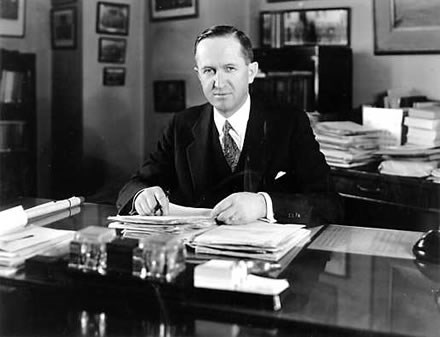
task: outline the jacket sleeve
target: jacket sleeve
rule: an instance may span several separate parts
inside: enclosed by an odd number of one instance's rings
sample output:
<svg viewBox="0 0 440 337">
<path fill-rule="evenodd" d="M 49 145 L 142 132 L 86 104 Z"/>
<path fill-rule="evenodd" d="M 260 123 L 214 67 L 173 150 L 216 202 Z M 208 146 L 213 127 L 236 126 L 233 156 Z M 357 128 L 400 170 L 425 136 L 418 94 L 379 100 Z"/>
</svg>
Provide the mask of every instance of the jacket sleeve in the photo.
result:
<svg viewBox="0 0 440 337">
<path fill-rule="evenodd" d="M 144 188 L 154 186 L 159 186 L 166 190 L 168 190 L 175 181 L 175 174 L 173 156 L 174 149 L 175 117 L 173 118 L 165 130 L 155 150 L 143 164 L 141 167 L 122 188 L 119 193 L 116 204 L 118 210 L 118 214 L 128 214 L 132 208 L 133 198 L 137 192 Z"/>
<path fill-rule="evenodd" d="M 305 113 L 298 112 L 295 116 L 293 128 L 288 140 L 288 157 L 287 172 L 282 178 L 275 180 L 269 193 L 272 199 L 275 218 L 278 222 L 291 223 L 302 223 L 312 226 L 341 221 L 343 214 L 342 199 L 335 190 L 329 167 L 326 162 L 312 131 L 309 121 Z"/>
</svg>

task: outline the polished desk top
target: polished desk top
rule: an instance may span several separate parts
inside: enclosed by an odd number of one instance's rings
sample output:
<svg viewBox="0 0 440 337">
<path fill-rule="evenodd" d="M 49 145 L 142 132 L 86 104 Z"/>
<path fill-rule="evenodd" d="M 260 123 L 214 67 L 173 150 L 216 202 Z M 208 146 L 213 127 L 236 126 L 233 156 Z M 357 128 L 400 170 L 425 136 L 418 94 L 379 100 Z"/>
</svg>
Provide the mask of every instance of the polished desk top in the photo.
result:
<svg viewBox="0 0 440 337">
<path fill-rule="evenodd" d="M 0 336 L 222 336 L 394 336 L 439 336 L 440 326 L 440 266 L 420 265 L 412 260 L 304 249 L 282 273 L 280 277 L 289 279 L 291 286 L 283 298 L 283 308 L 279 311 L 263 310 L 238 303 L 226 305 L 216 301 L 193 301 L 173 291 L 173 285 L 169 289 L 156 287 L 145 281 L 125 283 L 118 279 L 107 281 L 105 287 L 98 281 L 94 284 L 85 284 L 79 279 L 76 285 L 60 282 L 46 282 L 28 277 L 22 272 L 11 278 L 0 278 Z M 115 207 L 85 203 L 79 213 L 49 225 L 53 227 L 77 229 L 90 225 L 107 225 L 106 216 L 115 214 Z M 34 205 L 37 201 L 23 202 L 25 207 Z"/>
</svg>

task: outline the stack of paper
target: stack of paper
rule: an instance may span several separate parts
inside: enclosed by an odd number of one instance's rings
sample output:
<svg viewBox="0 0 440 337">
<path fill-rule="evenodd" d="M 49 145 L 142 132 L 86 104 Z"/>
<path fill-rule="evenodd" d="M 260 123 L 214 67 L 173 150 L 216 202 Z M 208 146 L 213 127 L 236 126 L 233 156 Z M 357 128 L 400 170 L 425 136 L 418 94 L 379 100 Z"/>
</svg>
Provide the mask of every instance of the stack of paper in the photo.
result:
<svg viewBox="0 0 440 337">
<path fill-rule="evenodd" d="M 66 230 L 60 230 L 30 225 L 26 227 L 10 233 L 0 236 L 0 266 L 12 268 L 17 268 L 21 266 L 27 258 L 40 254 L 59 245 L 65 244 L 73 239 L 74 231 Z"/>
<path fill-rule="evenodd" d="M 328 121 L 315 124 L 314 130 L 317 140 L 320 144 L 320 149 L 329 165 L 340 167 L 354 167 L 364 165 L 375 160 L 374 153 L 377 148 L 382 131 L 374 128 L 368 128 L 362 125 L 349 121 Z"/>
<path fill-rule="evenodd" d="M 384 159 L 378 167 L 380 173 L 392 175 L 415 177 L 428 177 L 434 169 L 437 168 L 440 161 L 440 148 L 429 148 L 425 146 L 421 146 L 408 144 L 404 144 L 406 145 L 386 148 L 377 151 L 377 154 L 381 155 Z"/>
<path fill-rule="evenodd" d="M 248 259 L 257 259 L 269 261 L 278 261 L 285 255 L 293 250 L 300 251 L 310 238 L 310 230 L 305 229 L 303 225 L 285 225 L 268 223 L 261 221 L 257 221 L 252 223 L 243 225 L 222 225 L 207 231 L 193 238 L 190 242 L 190 246 L 194 248 L 196 253 L 218 255 Z"/>
<path fill-rule="evenodd" d="M 429 147 L 436 147 L 440 146 L 440 105 L 430 105 L 432 106 L 415 107 L 408 109 L 408 117 L 405 117 L 404 124 L 408 126 L 407 143 L 410 144 L 414 144 Z"/>
<path fill-rule="evenodd" d="M 208 216 L 193 216 L 189 215 L 171 216 L 146 216 L 134 215 L 132 216 L 111 216 L 107 218 L 113 222 L 108 225 L 108 228 L 121 229 L 124 237 L 139 239 L 146 236 L 157 234 L 165 234 L 178 235 L 185 238 L 217 225 L 214 219 Z"/>
</svg>

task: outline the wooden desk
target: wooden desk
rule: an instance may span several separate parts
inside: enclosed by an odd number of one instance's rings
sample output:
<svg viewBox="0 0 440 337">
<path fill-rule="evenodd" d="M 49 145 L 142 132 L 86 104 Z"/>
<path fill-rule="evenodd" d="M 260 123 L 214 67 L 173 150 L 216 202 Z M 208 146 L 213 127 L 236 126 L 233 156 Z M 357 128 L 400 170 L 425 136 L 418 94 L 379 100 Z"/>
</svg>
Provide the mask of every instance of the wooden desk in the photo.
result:
<svg viewBox="0 0 440 337">
<path fill-rule="evenodd" d="M 332 167 L 332 172 L 337 191 L 343 196 L 345 204 L 345 218 L 344 223 L 354 225 L 370 227 L 383 227 L 423 231 L 438 227 L 440 223 L 440 184 L 435 184 L 424 179 L 403 177 L 379 174 L 374 168 L 356 169 L 345 169 Z"/>
<path fill-rule="evenodd" d="M 438 336 L 440 326 L 438 302 L 440 281 L 428 277 L 422 266 L 417 266 L 413 260 L 409 260 L 343 253 L 335 253 L 309 249 L 304 249 L 280 276 L 289 280 L 291 285 L 284 298 L 281 311 L 273 311 L 249 307 L 237 302 L 226 305 L 220 296 L 212 301 L 193 300 L 186 295 L 192 288 L 185 280 L 191 280 L 191 265 L 182 276 L 184 281 L 168 288 L 157 287 L 146 281 L 134 280 L 127 282 L 121 278 L 105 279 L 91 276 L 93 281 L 84 282 L 85 278 L 71 279 L 58 276 L 51 280 L 43 280 L 31 277 L 23 272 L 9 278 L 0 277 L 0 336 L 228 336 L 378 336 Z M 90 225 L 107 225 L 106 217 L 116 211 L 113 207 L 85 203 L 79 213 L 49 225 L 56 228 L 79 228 Z M 440 274 L 439 266 L 434 266 L 430 275 Z"/>
</svg>

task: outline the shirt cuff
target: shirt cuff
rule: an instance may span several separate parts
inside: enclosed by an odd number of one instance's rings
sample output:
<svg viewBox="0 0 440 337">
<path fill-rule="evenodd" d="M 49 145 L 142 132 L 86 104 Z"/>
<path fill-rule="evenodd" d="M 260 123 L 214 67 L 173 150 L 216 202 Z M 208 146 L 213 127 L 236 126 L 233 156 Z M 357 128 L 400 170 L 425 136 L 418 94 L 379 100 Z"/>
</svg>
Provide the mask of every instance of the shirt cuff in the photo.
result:
<svg viewBox="0 0 440 337">
<path fill-rule="evenodd" d="M 131 210 L 129 211 L 129 215 L 134 215 L 138 214 L 135 208 L 135 201 L 136 199 L 139 195 L 140 194 L 145 190 L 148 188 L 144 188 L 144 189 L 139 190 L 134 196 L 133 198 Z"/>
<path fill-rule="evenodd" d="M 274 217 L 273 206 L 271 198 L 268 193 L 264 192 L 257 192 L 264 197 L 266 204 L 266 217 L 260 219 L 271 223 L 275 223 L 276 221 L 276 219 Z"/>
</svg>

